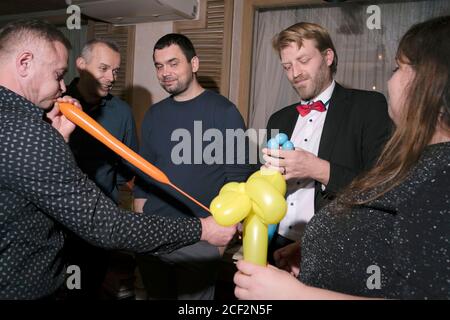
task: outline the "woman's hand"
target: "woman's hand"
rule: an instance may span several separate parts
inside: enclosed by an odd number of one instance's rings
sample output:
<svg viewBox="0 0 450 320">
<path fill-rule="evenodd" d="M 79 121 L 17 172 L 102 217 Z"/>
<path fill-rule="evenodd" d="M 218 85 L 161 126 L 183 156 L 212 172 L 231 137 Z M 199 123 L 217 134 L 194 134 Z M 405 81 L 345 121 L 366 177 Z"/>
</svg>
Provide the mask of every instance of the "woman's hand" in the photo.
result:
<svg viewBox="0 0 450 320">
<path fill-rule="evenodd" d="M 238 270 L 234 277 L 234 282 L 236 285 L 235 292 L 235 296 L 240 299 L 251 300 L 280 300 L 299 299 L 303 287 L 306 287 L 292 275 L 271 265 L 264 267 L 240 260 L 237 263 Z"/>
</svg>

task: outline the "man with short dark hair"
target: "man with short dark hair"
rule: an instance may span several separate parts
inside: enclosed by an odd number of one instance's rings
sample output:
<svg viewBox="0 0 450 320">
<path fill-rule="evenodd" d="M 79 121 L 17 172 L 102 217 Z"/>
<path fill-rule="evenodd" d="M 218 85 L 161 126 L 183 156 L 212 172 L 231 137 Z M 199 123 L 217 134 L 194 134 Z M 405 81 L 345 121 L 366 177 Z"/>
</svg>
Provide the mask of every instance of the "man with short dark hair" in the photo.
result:
<svg viewBox="0 0 450 320">
<path fill-rule="evenodd" d="M 236 107 L 226 98 L 201 86 L 196 77 L 200 62 L 191 41 L 181 34 L 167 34 L 154 45 L 153 57 L 158 79 L 161 85 L 171 96 L 152 106 L 146 114 L 142 124 L 141 147 L 140 154 L 167 173 L 171 181 L 179 186 L 208 206 L 224 184 L 231 181 L 245 181 L 251 171 L 248 161 L 248 152 L 239 156 L 237 150 L 226 149 L 224 145 L 215 152 L 223 154 L 218 161 L 204 158 L 209 143 L 202 138 L 208 130 L 219 130 L 224 143 L 227 129 L 245 129 L 244 122 Z M 146 289 L 150 299 L 213 299 L 216 279 L 222 252 L 216 247 L 204 242 L 200 242 L 165 255 L 139 257 L 138 263 Z M 186 207 L 177 195 L 172 193 L 168 195 L 168 189 L 159 183 L 149 183 L 137 178 L 135 193 L 135 209 L 146 214 L 158 214 L 166 216 L 193 216 L 205 217 L 210 214 L 195 207 Z M 225 155 L 234 151 L 233 162 L 225 164 Z M 180 141 L 180 136 L 190 135 L 189 141 Z M 186 143 L 188 148 L 178 149 L 180 143 Z M 195 145 L 200 139 L 200 145 Z M 243 160 L 240 165 L 237 160 Z"/>
<path fill-rule="evenodd" d="M 37 20 L 12 22 L 0 30 L 0 55 L 2 63 L 0 70 L 0 272 L 0 299 L 36 299 L 51 296 L 64 282 L 64 266 L 61 260 L 61 250 L 64 244 L 64 230 L 68 229 L 92 244 L 109 249 L 118 249 L 144 253 L 160 251 L 165 252 L 205 239 L 215 245 L 225 245 L 235 233 L 235 227 L 227 228 L 218 226 L 211 217 L 201 219 L 190 217 L 174 219 L 161 217 L 140 215 L 117 208 L 114 202 L 102 193 L 99 188 L 78 169 L 67 142 L 75 126 L 59 112 L 57 101 L 76 102 L 70 98 L 59 99 L 65 89 L 63 76 L 67 68 L 68 52 L 70 45 L 62 34 L 53 25 Z"/>
</svg>

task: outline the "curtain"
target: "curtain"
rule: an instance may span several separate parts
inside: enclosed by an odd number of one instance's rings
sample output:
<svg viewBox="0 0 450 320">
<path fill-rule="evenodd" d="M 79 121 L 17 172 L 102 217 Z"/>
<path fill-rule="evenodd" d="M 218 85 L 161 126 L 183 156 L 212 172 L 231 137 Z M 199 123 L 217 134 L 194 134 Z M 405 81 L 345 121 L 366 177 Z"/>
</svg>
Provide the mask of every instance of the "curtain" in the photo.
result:
<svg viewBox="0 0 450 320">
<path fill-rule="evenodd" d="M 387 96 L 387 81 L 390 77 L 395 64 L 394 58 L 400 38 L 412 25 L 440 15 L 450 14 L 450 0 L 434 0 L 432 1 L 421 1 L 386 3 L 377 4 L 380 9 L 381 29 L 370 30 L 367 26 L 366 22 L 372 14 L 367 12 L 368 4 L 347 4 L 336 6 L 312 6 L 273 10 L 261 10 L 257 12 L 255 17 L 252 72 L 252 81 L 250 97 L 250 110 L 249 127 L 257 129 L 265 128 L 270 115 L 284 107 L 299 101 L 299 97 L 288 81 L 280 64 L 279 56 L 272 47 L 272 40 L 275 35 L 289 26 L 301 21 L 317 23 L 326 28 L 330 34 L 336 49 L 339 60 L 335 80 L 346 87 L 369 90 L 375 90 L 381 92 Z"/>
</svg>

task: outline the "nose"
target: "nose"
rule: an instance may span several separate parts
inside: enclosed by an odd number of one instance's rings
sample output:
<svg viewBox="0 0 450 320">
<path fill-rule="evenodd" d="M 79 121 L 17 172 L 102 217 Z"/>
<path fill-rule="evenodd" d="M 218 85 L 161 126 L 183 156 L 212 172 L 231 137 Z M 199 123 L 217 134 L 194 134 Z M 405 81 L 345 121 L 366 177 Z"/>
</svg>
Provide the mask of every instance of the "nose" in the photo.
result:
<svg viewBox="0 0 450 320">
<path fill-rule="evenodd" d="M 115 76 L 113 70 L 111 69 L 109 70 L 105 73 L 105 75 L 106 79 L 111 82 L 113 82 L 115 80 Z"/>
<path fill-rule="evenodd" d="M 303 69 L 299 63 L 294 63 L 292 67 L 293 77 L 294 79 L 302 75 L 303 73 Z"/>
<path fill-rule="evenodd" d="M 168 67 L 169 66 L 164 65 L 161 69 L 160 71 L 162 76 L 165 77 L 169 75 L 170 75 L 170 71 Z"/>
</svg>

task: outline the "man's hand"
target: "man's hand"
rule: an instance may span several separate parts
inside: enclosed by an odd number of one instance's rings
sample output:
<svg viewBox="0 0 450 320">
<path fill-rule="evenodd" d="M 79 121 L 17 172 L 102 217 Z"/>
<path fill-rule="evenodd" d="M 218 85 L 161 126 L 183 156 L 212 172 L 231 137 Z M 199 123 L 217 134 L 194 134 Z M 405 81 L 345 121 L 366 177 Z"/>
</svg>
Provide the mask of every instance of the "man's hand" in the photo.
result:
<svg viewBox="0 0 450 320">
<path fill-rule="evenodd" d="M 76 126 L 70 121 L 61 113 L 59 108 L 58 103 L 63 102 L 70 103 L 81 109 L 82 108 L 79 102 L 75 99 L 69 96 L 65 96 L 61 98 L 58 98 L 52 109 L 46 114 L 48 120 L 51 124 L 63 137 L 66 142 L 68 142 L 70 135 L 74 130 Z"/>
<path fill-rule="evenodd" d="M 202 231 L 201 240 L 208 241 L 211 245 L 218 246 L 226 246 L 230 242 L 234 235 L 236 231 L 236 225 L 229 227 L 224 227 L 217 224 L 212 216 L 200 219 L 202 226 Z"/>
<path fill-rule="evenodd" d="M 300 268 L 301 251 L 300 242 L 298 241 L 293 243 L 279 249 L 274 252 L 274 258 L 276 266 L 281 269 L 285 270 L 290 273 L 296 277 L 298 276 Z"/>
<path fill-rule="evenodd" d="M 263 158 L 266 162 L 264 166 L 270 168 L 277 170 L 282 174 L 283 174 L 286 180 L 293 179 L 312 179 L 318 181 L 324 185 L 328 185 L 330 174 L 330 163 L 319 158 L 310 152 L 299 148 L 292 150 L 276 150 L 264 148 L 262 151 L 264 155 Z"/>
</svg>

